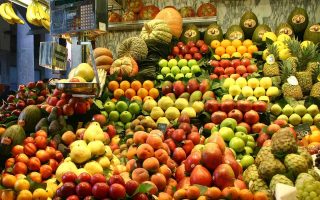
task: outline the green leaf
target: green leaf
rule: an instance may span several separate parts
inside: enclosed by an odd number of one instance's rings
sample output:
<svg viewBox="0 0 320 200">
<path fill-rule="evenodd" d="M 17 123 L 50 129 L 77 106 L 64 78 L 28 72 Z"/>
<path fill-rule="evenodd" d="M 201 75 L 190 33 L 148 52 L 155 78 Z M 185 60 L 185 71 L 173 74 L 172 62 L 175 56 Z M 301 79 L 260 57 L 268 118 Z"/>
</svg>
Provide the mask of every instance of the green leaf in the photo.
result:
<svg viewBox="0 0 320 200">
<path fill-rule="evenodd" d="M 27 178 L 26 178 L 30 184 L 30 189 L 29 189 L 32 193 L 35 189 L 39 188 L 46 189 L 47 185 L 46 183 L 40 183 L 34 182 L 28 175 Z"/>
<path fill-rule="evenodd" d="M 139 185 L 139 186 L 136 190 L 132 196 L 136 195 L 138 193 L 142 193 L 146 194 L 149 193 L 149 192 L 152 188 L 154 186 L 148 183 L 143 183 Z"/>
<path fill-rule="evenodd" d="M 203 195 L 207 192 L 208 188 L 208 187 L 201 185 L 195 184 L 194 186 L 198 187 L 200 191 L 200 195 L 202 196 Z"/>
<path fill-rule="evenodd" d="M 97 100 L 94 101 L 94 103 L 100 110 L 104 109 L 104 107 L 102 101 L 97 99 Z"/>
</svg>

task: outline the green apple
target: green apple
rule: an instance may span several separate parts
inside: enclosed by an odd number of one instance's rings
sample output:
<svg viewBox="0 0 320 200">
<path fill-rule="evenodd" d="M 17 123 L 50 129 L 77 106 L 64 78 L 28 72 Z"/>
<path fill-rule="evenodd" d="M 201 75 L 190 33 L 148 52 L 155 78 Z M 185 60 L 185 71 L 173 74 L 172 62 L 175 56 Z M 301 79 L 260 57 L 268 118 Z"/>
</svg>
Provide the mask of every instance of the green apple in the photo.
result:
<svg viewBox="0 0 320 200">
<path fill-rule="evenodd" d="M 128 107 L 128 104 L 126 102 L 122 101 L 118 101 L 116 104 L 116 110 L 120 113 L 125 112 L 123 111 L 127 111 Z"/>
<path fill-rule="evenodd" d="M 270 97 L 275 97 L 279 96 L 280 92 L 278 88 L 278 87 L 273 86 L 269 88 L 268 88 L 266 92 L 266 95 Z"/>
<path fill-rule="evenodd" d="M 130 122 L 132 119 L 132 115 L 129 111 L 125 111 L 120 114 L 120 118 L 121 122 L 126 123 Z"/>
<path fill-rule="evenodd" d="M 251 165 L 254 164 L 254 158 L 252 156 L 248 155 L 244 155 L 241 160 L 240 163 L 244 169 L 245 169 Z"/>
<path fill-rule="evenodd" d="M 188 61 L 188 65 L 190 69 L 191 67 L 198 64 L 196 60 L 195 59 L 191 59 Z"/>
<path fill-rule="evenodd" d="M 236 96 L 241 94 L 241 87 L 238 85 L 231 85 L 229 88 L 229 94 L 233 96 Z"/>
<path fill-rule="evenodd" d="M 250 142 L 248 141 L 252 142 L 255 142 L 255 140 L 253 136 L 251 135 L 247 135 L 247 141 Z"/>
<path fill-rule="evenodd" d="M 202 72 L 201 71 L 201 69 L 199 65 L 193 65 L 191 68 L 191 72 L 194 74 Z"/>
<path fill-rule="evenodd" d="M 188 78 L 189 79 L 193 77 L 193 74 L 191 73 L 187 73 L 186 75 L 185 73 L 185 78 Z"/>
<path fill-rule="evenodd" d="M 256 144 L 254 141 L 248 141 L 246 144 L 246 146 L 251 147 L 253 150 L 255 148 Z"/>
<path fill-rule="evenodd" d="M 234 136 L 234 132 L 231 128 L 227 127 L 224 127 L 220 128 L 219 132 L 224 140 L 225 141 L 230 141 Z"/>
<path fill-rule="evenodd" d="M 166 75 L 171 72 L 170 68 L 168 67 L 163 67 L 161 70 L 161 74 Z"/>
<path fill-rule="evenodd" d="M 246 156 L 247 155 L 251 155 L 253 153 L 253 149 L 251 147 L 247 146 L 244 147 L 245 151 Z"/>
<path fill-rule="evenodd" d="M 181 68 L 184 66 L 188 65 L 188 61 L 185 59 L 180 59 L 178 62 L 178 66 Z"/>
<path fill-rule="evenodd" d="M 234 137 L 230 140 L 229 145 L 229 147 L 233 149 L 238 153 L 242 152 L 243 151 L 245 146 L 245 142 L 240 138 L 236 137 Z"/>
<path fill-rule="evenodd" d="M 233 130 L 235 129 L 237 125 L 237 121 L 235 119 L 231 118 L 227 118 L 225 119 L 221 122 L 220 127 L 228 127 L 232 129 Z"/>
<path fill-rule="evenodd" d="M 238 132 L 243 132 L 243 133 L 247 134 L 247 129 L 243 126 L 236 126 L 235 130 Z"/>
<path fill-rule="evenodd" d="M 186 75 L 186 74 L 190 72 L 190 68 L 188 66 L 184 66 L 181 68 L 181 72 Z"/>
<path fill-rule="evenodd" d="M 167 73 L 169 74 L 166 74 L 166 78 L 174 79 L 175 76 L 171 73 Z"/>
<path fill-rule="evenodd" d="M 170 67 L 170 68 L 174 66 L 177 66 L 178 63 L 176 59 L 170 59 L 168 63 L 168 67 Z"/>
<path fill-rule="evenodd" d="M 312 117 L 316 116 L 319 112 L 319 109 L 317 105 L 313 104 L 309 106 L 307 110 L 307 111 Z"/>
<path fill-rule="evenodd" d="M 253 89 L 252 88 L 248 86 L 244 86 L 242 89 L 242 94 L 244 97 L 248 97 L 253 95 Z"/>
<path fill-rule="evenodd" d="M 251 88 L 255 88 L 259 87 L 259 80 L 256 78 L 250 78 L 247 83 L 249 87 L 250 86 Z"/>
<path fill-rule="evenodd" d="M 233 85 L 235 84 L 235 80 L 232 78 L 226 78 L 223 83 L 223 87 L 227 89 L 228 89 Z"/>
<path fill-rule="evenodd" d="M 158 64 L 161 68 L 169 66 L 168 65 L 168 61 L 165 59 L 161 59 L 158 63 Z"/>
<path fill-rule="evenodd" d="M 242 88 L 246 86 L 247 86 L 247 80 L 243 77 L 239 77 L 236 81 L 236 85 L 240 86 Z"/>
<path fill-rule="evenodd" d="M 261 96 L 264 96 L 265 94 L 265 89 L 262 87 L 256 87 L 254 90 L 254 96 L 258 98 Z"/>
<path fill-rule="evenodd" d="M 105 110 L 107 113 L 111 113 L 110 112 L 115 110 L 116 108 L 115 103 L 111 101 L 107 101 L 104 105 Z"/>
<path fill-rule="evenodd" d="M 183 78 L 184 76 L 184 74 L 183 73 L 179 73 L 175 76 L 175 80 L 179 80 Z"/>
<path fill-rule="evenodd" d="M 131 114 L 135 114 L 136 115 L 140 113 L 140 107 L 138 103 L 134 102 L 130 103 L 128 110 Z"/>
<path fill-rule="evenodd" d="M 244 142 L 245 143 L 246 143 L 248 138 L 247 139 L 247 134 L 243 132 L 236 132 L 235 135 L 235 137 L 237 137 L 243 140 Z"/>
<path fill-rule="evenodd" d="M 164 76 L 162 74 L 158 74 L 156 78 L 158 80 L 164 80 Z"/>
<path fill-rule="evenodd" d="M 270 111 L 273 115 L 278 116 L 282 113 L 282 109 L 280 105 L 278 104 L 273 104 L 270 109 Z"/>
<path fill-rule="evenodd" d="M 109 114 L 109 121 L 117 122 L 119 119 L 119 112 L 117 111 L 111 111 Z"/>
<path fill-rule="evenodd" d="M 302 117 L 303 116 L 307 113 L 307 110 L 305 106 L 304 105 L 300 105 L 300 104 L 296 106 L 295 105 L 294 112 Z"/>
<path fill-rule="evenodd" d="M 178 75 L 176 74 L 180 73 L 180 68 L 178 66 L 173 66 L 171 69 L 171 73 L 174 75 Z"/>
</svg>

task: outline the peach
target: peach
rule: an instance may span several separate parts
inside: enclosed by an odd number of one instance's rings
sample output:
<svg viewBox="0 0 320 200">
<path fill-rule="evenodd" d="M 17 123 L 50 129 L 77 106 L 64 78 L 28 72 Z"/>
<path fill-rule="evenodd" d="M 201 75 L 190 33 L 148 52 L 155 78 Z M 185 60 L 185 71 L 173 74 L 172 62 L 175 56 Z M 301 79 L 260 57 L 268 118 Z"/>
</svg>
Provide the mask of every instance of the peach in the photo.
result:
<svg viewBox="0 0 320 200">
<path fill-rule="evenodd" d="M 167 161 L 166 165 L 172 170 L 175 170 L 176 166 L 177 168 L 177 164 L 174 160 L 173 161 L 170 157 Z"/>
<path fill-rule="evenodd" d="M 155 151 L 155 156 L 158 160 L 160 163 L 165 164 L 167 161 L 169 157 L 168 153 L 163 149 L 159 149 Z"/>
<path fill-rule="evenodd" d="M 134 133 L 133 138 L 134 143 L 139 144 L 144 144 L 146 142 L 148 135 L 146 132 L 142 131 L 138 131 Z"/>
<path fill-rule="evenodd" d="M 134 157 L 137 153 L 137 147 L 130 146 L 126 155 L 128 159 L 129 160 L 134 158 Z"/>
<path fill-rule="evenodd" d="M 164 150 L 169 154 L 171 154 L 170 148 L 169 147 L 167 143 L 163 143 L 162 148 Z"/>
<path fill-rule="evenodd" d="M 153 147 L 155 149 L 160 149 L 162 146 L 163 142 L 160 136 L 156 134 L 149 134 L 147 138 L 146 143 Z"/>
<path fill-rule="evenodd" d="M 197 199 L 200 195 L 200 189 L 196 186 L 189 186 L 187 189 L 187 199 Z"/>
<path fill-rule="evenodd" d="M 153 147 L 148 144 L 141 144 L 138 148 L 137 150 L 137 154 L 138 158 L 144 160 L 146 159 L 154 156 L 154 151 Z"/>
<path fill-rule="evenodd" d="M 133 170 L 137 168 L 137 164 L 135 159 L 131 159 L 127 162 L 126 167 L 126 168 L 128 172 L 132 172 Z"/>
<path fill-rule="evenodd" d="M 143 164 L 143 168 L 149 171 L 154 172 L 158 171 L 160 165 L 158 160 L 154 157 L 149 157 L 151 158 L 146 158 L 148 159 L 144 160 Z"/>
<path fill-rule="evenodd" d="M 205 196 L 211 199 L 217 199 L 221 198 L 222 193 L 220 189 L 217 187 L 209 187 L 205 193 Z"/>
<path fill-rule="evenodd" d="M 159 191 L 163 191 L 165 189 L 166 185 L 166 178 L 163 174 L 159 173 L 157 173 L 151 176 L 151 182 L 153 182 L 157 187 Z"/>
<path fill-rule="evenodd" d="M 149 194 L 154 195 L 156 195 L 158 192 L 158 188 L 157 187 L 153 182 L 149 181 L 144 181 L 146 182 L 142 182 L 144 183 L 152 185 L 152 187 L 149 191 Z"/>
<path fill-rule="evenodd" d="M 76 140 L 76 134 L 71 131 L 67 131 L 64 133 L 63 134 L 61 138 L 64 144 L 68 146 L 69 145 L 74 141 Z"/>
<path fill-rule="evenodd" d="M 164 140 L 164 134 L 162 133 L 163 132 L 157 129 L 153 130 L 148 134 L 155 134 L 161 137 L 162 141 Z"/>
<path fill-rule="evenodd" d="M 174 194 L 174 199 L 176 200 L 180 200 L 188 198 L 187 197 L 187 193 L 185 189 L 181 189 L 177 190 Z"/>
<path fill-rule="evenodd" d="M 160 192 L 158 196 L 158 200 L 172 200 L 173 199 L 171 195 L 167 193 L 163 192 Z"/>
<path fill-rule="evenodd" d="M 132 180 L 139 182 L 137 183 L 142 183 L 142 182 L 150 180 L 149 179 L 149 174 L 147 170 L 143 168 L 136 168 L 138 169 L 134 169 L 132 173 Z"/>
<path fill-rule="evenodd" d="M 167 195 L 173 196 L 174 195 L 175 187 L 171 186 L 172 185 L 167 185 L 164 191 L 164 193 L 169 194 Z"/>
<path fill-rule="evenodd" d="M 169 179 L 171 177 L 172 173 L 171 169 L 166 165 L 164 164 L 165 165 L 161 165 L 159 169 L 159 173 L 163 174 L 166 178 L 167 179 Z"/>
</svg>

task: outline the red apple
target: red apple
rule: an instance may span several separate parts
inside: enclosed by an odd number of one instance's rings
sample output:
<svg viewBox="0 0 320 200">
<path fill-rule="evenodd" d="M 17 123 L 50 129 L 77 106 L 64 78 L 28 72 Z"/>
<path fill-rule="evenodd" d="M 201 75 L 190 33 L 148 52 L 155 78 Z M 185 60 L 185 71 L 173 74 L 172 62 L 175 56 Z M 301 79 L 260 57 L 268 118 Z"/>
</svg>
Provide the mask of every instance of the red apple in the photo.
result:
<svg viewBox="0 0 320 200">
<path fill-rule="evenodd" d="M 225 112 L 221 111 L 217 111 L 217 112 L 212 113 L 211 118 L 211 122 L 215 123 L 216 124 L 220 124 L 223 120 L 227 118 L 227 114 Z"/>
<path fill-rule="evenodd" d="M 192 140 L 184 140 L 183 142 L 183 146 L 182 147 L 186 154 L 187 155 L 189 155 L 193 148 L 194 148 L 194 144 L 193 144 Z"/>
<path fill-rule="evenodd" d="M 242 171 L 242 168 L 239 162 L 237 161 L 236 160 L 234 156 L 225 155 L 223 158 L 223 162 L 224 164 L 228 164 L 232 169 L 234 173 L 236 178 L 240 175 L 241 175 Z"/>
<path fill-rule="evenodd" d="M 210 84 L 208 80 L 207 79 L 203 79 L 205 80 L 202 80 L 200 84 L 199 89 L 202 93 L 203 94 L 207 91 L 209 90 L 210 86 Z"/>
<path fill-rule="evenodd" d="M 87 106 L 86 102 L 82 101 L 80 101 L 75 104 L 75 108 L 74 109 L 76 114 L 85 114 L 87 111 Z"/>
<path fill-rule="evenodd" d="M 210 170 L 214 170 L 216 167 L 222 163 L 222 155 L 223 155 L 218 144 L 214 143 L 207 143 L 202 150 L 201 161 L 201 162 L 206 168 Z"/>
<path fill-rule="evenodd" d="M 243 100 L 238 100 L 237 103 L 236 108 L 237 106 L 237 109 L 244 113 L 250 111 L 252 108 L 252 103 L 251 101 Z"/>
<path fill-rule="evenodd" d="M 109 190 L 109 186 L 105 183 L 100 182 L 93 185 L 92 189 L 92 193 L 94 197 L 95 198 L 99 199 L 103 199 L 107 197 L 108 197 Z"/>
<path fill-rule="evenodd" d="M 83 198 L 87 196 L 90 196 L 92 194 L 92 190 L 91 185 L 87 182 L 80 182 L 76 187 L 76 193 L 79 197 Z"/>
<path fill-rule="evenodd" d="M 227 75 L 231 75 L 235 73 L 237 71 L 232 67 L 228 67 L 224 70 L 224 74 Z"/>
<path fill-rule="evenodd" d="M 183 56 L 181 57 L 187 60 L 191 60 L 193 58 L 191 54 L 187 53 L 188 54 L 185 54 L 184 58 Z"/>
<path fill-rule="evenodd" d="M 185 170 L 186 172 L 191 173 L 193 169 L 194 169 L 196 165 L 201 164 L 201 152 L 199 151 L 195 151 L 193 152 L 188 156 L 184 162 Z"/>
<path fill-rule="evenodd" d="M 162 93 L 165 95 L 172 92 L 173 88 L 173 86 L 172 82 L 168 81 L 165 81 L 162 85 Z"/>
<path fill-rule="evenodd" d="M 251 63 L 250 59 L 246 58 L 244 58 L 241 60 L 241 64 L 245 66 L 246 67 L 250 65 Z"/>
<path fill-rule="evenodd" d="M 219 67 L 220 66 L 220 62 L 216 60 L 211 60 L 210 63 L 211 66 L 214 67 Z"/>
<path fill-rule="evenodd" d="M 190 79 L 187 84 L 187 87 L 186 88 L 188 93 L 191 94 L 195 91 L 199 89 L 199 84 L 197 80 L 195 79 Z"/>
<path fill-rule="evenodd" d="M 264 101 L 257 101 L 253 103 L 252 108 L 254 110 L 257 112 L 266 112 L 268 106 L 266 102 Z"/>
<path fill-rule="evenodd" d="M 179 125 L 179 129 L 181 129 L 186 133 L 184 134 L 189 134 L 191 131 L 191 127 L 190 123 L 182 123 Z"/>
<path fill-rule="evenodd" d="M 238 123 L 240 123 L 242 121 L 243 117 L 243 115 L 241 111 L 237 109 L 235 109 L 231 110 L 228 114 L 228 117 L 231 118 L 235 119 L 237 122 Z"/>
<path fill-rule="evenodd" d="M 199 49 L 196 47 L 194 46 L 190 48 L 189 52 L 191 55 L 195 55 L 194 54 L 199 52 Z"/>
<path fill-rule="evenodd" d="M 108 184 L 111 185 L 115 184 L 116 183 L 120 184 L 124 186 L 125 184 L 125 182 L 123 178 L 121 177 L 123 176 L 117 175 L 113 175 L 113 177 L 112 175 L 108 181 Z"/>
<path fill-rule="evenodd" d="M 220 66 L 224 68 L 231 67 L 231 63 L 230 60 L 229 60 L 224 59 L 220 61 Z"/>
<path fill-rule="evenodd" d="M 190 119 L 189 115 L 185 114 L 184 114 L 180 115 L 180 117 L 178 118 L 178 122 L 181 123 L 189 123 L 190 125 Z"/>
<path fill-rule="evenodd" d="M 126 192 L 129 196 L 133 195 L 136 190 L 139 186 L 139 183 L 138 182 L 133 180 L 128 180 L 130 181 L 127 181 L 125 186 Z"/>
<path fill-rule="evenodd" d="M 213 73 L 219 76 L 224 74 L 224 68 L 222 67 L 215 67 Z"/>
<path fill-rule="evenodd" d="M 214 143 L 218 144 L 219 148 L 220 148 L 221 152 L 225 152 L 226 146 L 225 142 L 224 141 L 224 140 L 220 134 L 221 133 L 216 133 L 214 134 L 213 134 L 209 137 L 206 139 L 207 144 L 208 143 Z"/>
<path fill-rule="evenodd" d="M 125 198 L 126 194 L 126 191 L 124 186 L 120 184 L 116 183 L 111 185 L 110 184 L 109 192 L 109 196 L 113 199 L 121 199 Z"/>
<path fill-rule="evenodd" d="M 250 64 L 252 65 L 247 66 L 247 72 L 249 73 L 253 73 L 258 71 L 258 69 L 256 65 L 254 64 Z"/>
<path fill-rule="evenodd" d="M 198 40 L 196 43 L 196 45 L 198 48 L 202 48 L 200 47 L 206 43 L 202 40 Z"/>
<path fill-rule="evenodd" d="M 201 53 L 195 53 L 193 56 L 194 59 L 198 61 L 202 59 L 202 57 Z"/>
<path fill-rule="evenodd" d="M 232 100 L 224 100 L 226 101 L 222 102 L 220 108 L 221 106 L 221 111 L 228 113 L 229 112 L 234 109 L 235 105 L 235 102 Z"/>
<path fill-rule="evenodd" d="M 251 110 L 247 112 L 246 112 L 244 116 L 244 121 L 249 124 L 252 125 L 259 122 L 259 115 L 256 111 L 252 110 Z"/>
<path fill-rule="evenodd" d="M 221 164 L 215 169 L 213 175 L 213 179 L 215 186 L 219 187 L 221 190 L 225 188 L 226 187 L 230 187 L 234 186 L 235 176 L 235 175 L 230 165 L 226 164 Z"/>
<path fill-rule="evenodd" d="M 184 148 L 178 147 L 175 149 L 174 150 L 172 155 L 172 159 L 178 164 L 179 164 L 184 160 L 186 159 L 186 154 L 184 150 L 182 149 Z"/>
<path fill-rule="evenodd" d="M 180 50 L 179 47 L 175 46 L 172 48 L 172 53 L 174 56 L 178 56 L 180 54 Z"/>
<path fill-rule="evenodd" d="M 236 73 L 242 75 L 246 73 L 247 71 L 246 67 L 244 65 L 240 65 L 236 67 Z"/>
<path fill-rule="evenodd" d="M 200 49 L 200 53 L 204 54 L 208 53 L 209 49 L 208 45 L 204 44 L 203 44 Z"/>
<path fill-rule="evenodd" d="M 206 168 L 201 165 L 197 165 L 192 171 L 190 177 L 190 184 L 192 185 L 197 184 L 205 186 L 210 187 L 212 183 L 212 178 L 210 172 Z"/>
<path fill-rule="evenodd" d="M 241 64 L 241 63 L 240 59 L 234 59 L 231 61 L 231 65 L 235 68 Z"/>
<path fill-rule="evenodd" d="M 187 46 L 185 45 L 180 48 L 182 49 L 180 49 L 182 54 L 184 54 L 184 55 L 189 53 L 190 48 Z"/>
<path fill-rule="evenodd" d="M 95 185 L 97 183 L 106 183 L 106 179 L 105 176 L 104 176 L 101 174 L 94 174 L 93 176 L 92 174 L 90 181 L 91 185 Z"/>
<path fill-rule="evenodd" d="M 217 100 L 211 99 L 212 100 L 208 100 L 205 102 L 204 109 L 206 112 L 213 113 L 219 110 L 220 108 L 220 104 Z"/>
<path fill-rule="evenodd" d="M 180 96 L 181 94 L 185 92 L 185 86 L 183 82 L 181 81 L 176 81 L 173 85 L 173 92 L 174 92 L 176 96 Z"/>
<path fill-rule="evenodd" d="M 195 132 L 190 132 L 192 133 L 188 134 L 187 139 L 192 141 L 194 145 L 196 145 L 200 143 L 200 133 L 196 131 L 193 131 Z"/>
</svg>

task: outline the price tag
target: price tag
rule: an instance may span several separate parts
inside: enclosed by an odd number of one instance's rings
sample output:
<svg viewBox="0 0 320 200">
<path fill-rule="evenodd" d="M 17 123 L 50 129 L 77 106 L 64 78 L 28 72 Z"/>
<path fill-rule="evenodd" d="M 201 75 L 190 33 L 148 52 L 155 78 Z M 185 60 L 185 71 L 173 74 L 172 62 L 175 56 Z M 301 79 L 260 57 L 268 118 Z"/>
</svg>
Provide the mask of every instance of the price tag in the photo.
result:
<svg viewBox="0 0 320 200">
<path fill-rule="evenodd" d="M 162 123 L 158 123 L 157 128 L 164 133 L 166 133 L 167 125 L 167 124 Z"/>
<path fill-rule="evenodd" d="M 299 84 L 297 78 L 294 76 L 290 76 L 287 80 L 287 81 L 289 84 L 295 86 L 293 85 L 298 85 Z"/>
<path fill-rule="evenodd" d="M 303 139 L 304 136 L 309 135 L 311 134 L 311 130 L 309 125 L 307 124 L 301 124 L 294 127 L 295 132 L 296 130 L 297 136 L 297 137 L 299 140 Z"/>
<path fill-rule="evenodd" d="M 275 58 L 273 54 L 271 54 L 267 56 L 266 59 L 267 64 L 271 64 L 270 65 L 275 63 Z"/>
</svg>

